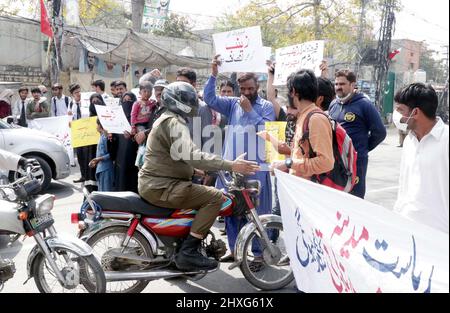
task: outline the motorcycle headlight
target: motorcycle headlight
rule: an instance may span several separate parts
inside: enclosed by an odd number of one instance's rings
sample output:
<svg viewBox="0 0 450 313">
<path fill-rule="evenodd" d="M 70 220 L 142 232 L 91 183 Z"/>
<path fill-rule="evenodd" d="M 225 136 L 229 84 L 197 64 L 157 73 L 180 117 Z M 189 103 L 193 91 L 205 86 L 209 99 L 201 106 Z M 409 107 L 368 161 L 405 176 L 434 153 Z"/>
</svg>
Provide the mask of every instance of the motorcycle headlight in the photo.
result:
<svg viewBox="0 0 450 313">
<path fill-rule="evenodd" d="M 35 200 L 36 205 L 35 208 L 35 214 L 38 218 L 38 216 L 42 216 L 49 213 L 53 208 L 55 199 L 55 197 L 56 196 L 47 194 L 39 197 Z"/>
</svg>

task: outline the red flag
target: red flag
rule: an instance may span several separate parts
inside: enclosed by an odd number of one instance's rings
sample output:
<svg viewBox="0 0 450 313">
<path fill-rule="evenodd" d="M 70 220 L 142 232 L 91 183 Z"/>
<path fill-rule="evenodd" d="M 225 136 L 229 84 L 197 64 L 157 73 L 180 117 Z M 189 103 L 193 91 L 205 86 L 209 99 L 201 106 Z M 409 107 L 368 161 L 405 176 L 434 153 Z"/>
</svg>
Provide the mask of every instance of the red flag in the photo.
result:
<svg viewBox="0 0 450 313">
<path fill-rule="evenodd" d="M 41 18 L 41 32 L 51 38 L 53 37 L 53 32 L 48 19 L 47 13 L 43 0 L 40 0 Z"/>
<path fill-rule="evenodd" d="M 397 49 L 393 51 L 389 54 L 389 59 L 392 60 L 395 56 L 401 52 L 402 48 L 398 48 L 400 49 Z"/>
</svg>

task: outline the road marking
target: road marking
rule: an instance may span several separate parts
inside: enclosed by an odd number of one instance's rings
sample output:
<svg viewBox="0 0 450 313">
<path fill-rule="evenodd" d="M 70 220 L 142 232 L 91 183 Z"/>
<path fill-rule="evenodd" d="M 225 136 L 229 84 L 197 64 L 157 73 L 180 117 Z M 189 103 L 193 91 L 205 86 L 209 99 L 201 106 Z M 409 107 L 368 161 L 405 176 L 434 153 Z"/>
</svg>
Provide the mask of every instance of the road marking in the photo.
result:
<svg viewBox="0 0 450 313">
<path fill-rule="evenodd" d="M 384 191 L 395 190 L 399 188 L 399 186 L 393 186 L 389 187 L 378 189 L 368 191 L 367 193 L 375 193 Z"/>
</svg>

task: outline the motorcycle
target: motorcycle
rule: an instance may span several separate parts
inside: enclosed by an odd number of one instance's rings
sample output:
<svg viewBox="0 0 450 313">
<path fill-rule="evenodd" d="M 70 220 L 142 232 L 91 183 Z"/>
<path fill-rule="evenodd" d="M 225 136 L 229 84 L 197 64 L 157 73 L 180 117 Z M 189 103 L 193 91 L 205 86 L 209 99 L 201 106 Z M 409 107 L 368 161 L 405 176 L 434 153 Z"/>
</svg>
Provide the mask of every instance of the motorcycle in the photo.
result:
<svg viewBox="0 0 450 313">
<path fill-rule="evenodd" d="M 40 166 L 27 166 L 24 172 L 24 176 L 9 184 L 0 186 L 0 235 L 10 235 L 12 239 L 8 246 L 22 235 L 35 238 L 36 244 L 28 256 L 27 265 L 28 278 L 24 284 L 33 278 L 40 293 L 65 292 L 76 292 L 80 291 L 98 293 L 105 292 L 106 286 L 105 276 L 100 264 L 94 256 L 90 247 L 83 241 L 75 237 L 68 237 L 58 234 L 54 226 L 54 221 L 51 211 L 54 205 L 55 196 L 48 194 L 37 196 L 41 189 L 41 184 L 35 177 L 40 170 Z M 0 257 L 0 291 L 3 289 L 5 282 L 13 277 L 16 271 L 14 262 Z"/>
<path fill-rule="evenodd" d="M 130 192 L 94 192 L 90 194 L 84 188 L 85 201 L 82 206 L 81 212 L 72 214 L 72 223 L 79 225 L 79 237 L 92 247 L 95 256 L 100 260 L 108 282 L 107 292 L 121 292 L 125 293 L 140 292 L 153 280 L 181 277 L 196 280 L 204 277 L 209 271 L 195 271 L 185 272 L 176 268 L 174 258 L 183 241 L 188 235 L 196 213 L 195 209 L 179 210 L 158 207 L 147 202 L 137 194 Z M 239 174 L 219 172 L 218 177 L 224 181 L 229 191 L 224 194 L 224 200 L 219 216 L 238 215 L 249 222 L 239 231 L 235 247 L 235 261 L 229 269 L 239 267 L 247 280 L 256 287 L 263 290 L 274 290 L 283 288 L 293 281 L 294 277 L 290 267 L 282 234 L 283 229 L 281 217 L 271 214 L 258 216 L 256 209 L 261 186 L 259 180 L 247 181 Z M 201 251 L 204 255 L 218 260 L 226 253 L 226 244 L 221 240 L 216 238 L 210 231 L 203 241 Z"/>
</svg>

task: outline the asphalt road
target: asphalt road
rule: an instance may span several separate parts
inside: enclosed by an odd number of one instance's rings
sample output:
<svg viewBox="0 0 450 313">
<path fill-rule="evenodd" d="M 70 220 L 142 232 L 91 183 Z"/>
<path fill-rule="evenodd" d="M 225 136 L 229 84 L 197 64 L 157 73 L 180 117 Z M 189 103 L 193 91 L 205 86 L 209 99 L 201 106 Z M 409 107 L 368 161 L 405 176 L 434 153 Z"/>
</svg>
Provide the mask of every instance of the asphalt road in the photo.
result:
<svg viewBox="0 0 450 313">
<path fill-rule="evenodd" d="M 367 194 L 366 199 L 390 209 L 392 208 L 396 198 L 398 187 L 399 168 L 401 156 L 401 149 L 397 147 L 398 143 L 398 137 L 396 129 L 389 129 L 387 139 L 376 149 L 370 153 L 369 166 L 367 177 Z M 180 280 L 160 280 L 151 282 L 143 293 L 201 293 L 205 292 L 228 293 L 260 292 L 247 282 L 238 268 L 228 271 L 228 264 L 222 264 L 220 269 L 198 281 Z M 70 214 L 79 210 L 83 197 L 80 184 L 72 184 L 73 180 L 79 177 L 78 168 L 73 168 L 72 175 L 61 181 L 53 182 L 48 192 L 56 195 L 56 201 L 53 213 L 57 230 L 61 233 L 76 234 L 77 228 L 70 223 Z M 9 248 L 5 248 L 4 242 L 0 242 L 0 253 L 3 257 L 12 258 L 16 266 L 16 275 L 6 283 L 3 293 L 29 293 L 38 292 L 33 279 L 23 286 L 23 282 L 27 279 L 26 266 L 28 254 L 35 244 L 34 239 L 22 237 Z M 294 282 L 287 287 L 275 292 L 286 293 L 297 292 Z M 213 228 L 215 234 L 224 224 L 216 223 Z M 227 237 L 221 237 L 225 242 Z"/>
</svg>

